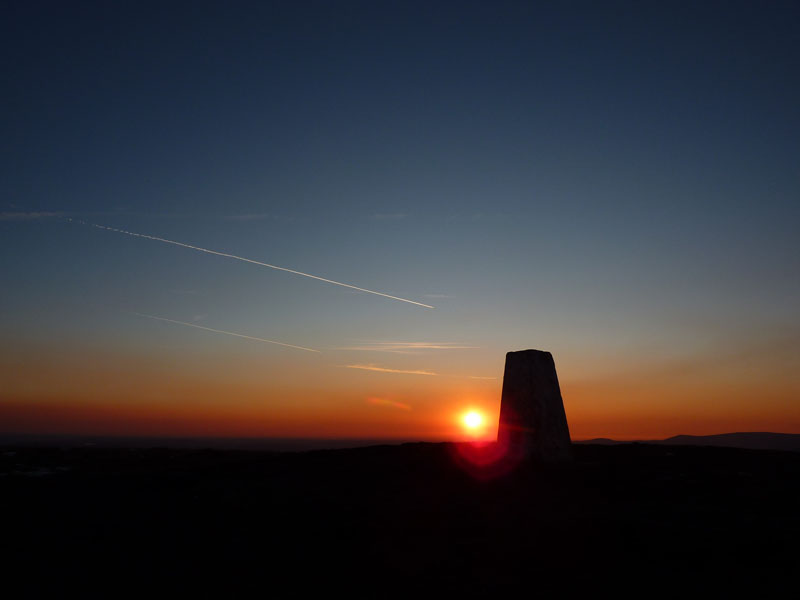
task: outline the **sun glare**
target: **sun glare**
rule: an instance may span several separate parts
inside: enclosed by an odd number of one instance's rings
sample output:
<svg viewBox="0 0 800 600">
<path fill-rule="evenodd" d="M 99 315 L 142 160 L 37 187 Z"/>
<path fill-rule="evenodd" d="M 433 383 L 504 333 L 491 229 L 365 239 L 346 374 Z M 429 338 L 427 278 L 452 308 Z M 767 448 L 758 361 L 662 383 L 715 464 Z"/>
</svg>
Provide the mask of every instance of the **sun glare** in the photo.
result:
<svg viewBox="0 0 800 600">
<path fill-rule="evenodd" d="M 465 426 L 468 430 L 474 431 L 482 426 L 484 421 L 483 416 L 479 413 L 475 411 L 468 411 L 463 417 L 463 422 Z"/>
</svg>

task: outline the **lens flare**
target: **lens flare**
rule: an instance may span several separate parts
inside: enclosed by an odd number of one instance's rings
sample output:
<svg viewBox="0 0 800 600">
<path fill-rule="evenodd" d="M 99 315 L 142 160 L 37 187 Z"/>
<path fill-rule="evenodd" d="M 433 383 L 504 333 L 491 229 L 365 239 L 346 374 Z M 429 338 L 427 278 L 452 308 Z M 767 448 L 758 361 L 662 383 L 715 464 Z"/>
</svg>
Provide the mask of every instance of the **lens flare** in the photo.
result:
<svg viewBox="0 0 800 600">
<path fill-rule="evenodd" d="M 508 452 L 504 442 L 485 441 L 457 442 L 447 446 L 454 461 L 458 466 L 477 480 L 486 481 L 501 477 L 513 471 L 518 461 L 515 456 Z"/>
</svg>

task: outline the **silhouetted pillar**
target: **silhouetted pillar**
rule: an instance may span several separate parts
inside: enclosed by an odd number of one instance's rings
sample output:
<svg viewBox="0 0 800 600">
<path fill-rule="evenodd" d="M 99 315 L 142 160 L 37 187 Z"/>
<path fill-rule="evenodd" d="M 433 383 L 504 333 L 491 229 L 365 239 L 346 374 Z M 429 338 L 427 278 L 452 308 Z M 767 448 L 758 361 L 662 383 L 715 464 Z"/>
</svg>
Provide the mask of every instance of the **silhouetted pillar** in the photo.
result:
<svg viewBox="0 0 800 600">
<path fill-rule="evenodd" d="M 549 352 L 534 350 L 507 352 L 503 384 L 498 433 L 498 442 L 507 446 L 512 455 L 523 458 L 529 457 L 545 461 L 570 459 L 570 436 L 553 357 Z"/>
</svg>

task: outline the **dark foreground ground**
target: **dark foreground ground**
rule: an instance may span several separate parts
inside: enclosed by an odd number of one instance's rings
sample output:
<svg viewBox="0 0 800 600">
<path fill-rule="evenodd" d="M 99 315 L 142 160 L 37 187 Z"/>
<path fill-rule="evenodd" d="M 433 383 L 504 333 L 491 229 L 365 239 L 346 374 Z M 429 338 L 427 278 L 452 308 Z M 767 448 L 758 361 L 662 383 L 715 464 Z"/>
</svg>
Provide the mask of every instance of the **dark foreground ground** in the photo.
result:
<svg viewBox="0 0 800 600">
<path fill-rule="evenodd" d="M 332 598 L 337 590 L 374 597 L 437 593 L 493 596 L 496 592 L 531 597 L 553 592 L 649 596 L 666 591 L 686 592 L 689 598 L 754 587 L 757 592 L 795 593 L 800 570 L 800 453 L 650 445 L 574 446 L 574 464 L 548 467 L 525 463 L 495 478 L 477 477 L 456 460 L 456 446 L 448 444 L 410 444 L 352 449 L 279 454 L 253 451 L 0 448 L 0 541 L 7 557 L 0 564 L 3 590 L 22 583 L 14 597 L 35 596 L 48 589 L 61 597 L 71 590 L 109 597 L 127 594 L 234 597 L 250 589 L 264 598 L 316 591 Z"/>
</svg>

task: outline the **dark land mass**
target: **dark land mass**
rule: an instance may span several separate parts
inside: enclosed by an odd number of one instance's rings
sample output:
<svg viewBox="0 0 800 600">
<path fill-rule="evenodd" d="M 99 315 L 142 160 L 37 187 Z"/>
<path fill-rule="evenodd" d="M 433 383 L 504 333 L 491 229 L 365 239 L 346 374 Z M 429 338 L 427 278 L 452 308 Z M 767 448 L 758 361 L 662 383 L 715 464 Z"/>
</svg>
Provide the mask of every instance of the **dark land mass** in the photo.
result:
<svg viewBox="0 0 800 600">
<path fill-rule="evenodd" d="M 227 437 L 162 437 L 41 434 L 20 434 L 0 432 L 0 447 L 44 447 L 74 448 L 81 447 L 112 448 L 151 448 L 253 450 L 280 452 L 299 452 L 313 450 L 354 448 L 359 447 L 406 443 L 411 440 L 403 439 L 396 440 L 361 438 L 292 438 L 258 437 L 243 438 Z M 573 444 L 609 445 L 624 444 L 653 444 L 711 446 L 753 449 L 800 451 L 800 434 L 761 432 L 741 432 L 701 436 L 680 435 L 661 440 L 646 440 L 624 441 L 602 438 L 573 441 Z"/>
<path fill-rule="evenodd" d="M 280 452 L 300 452 L 312 450 L 351 448 L 391 444 L 398 444 L 410 441 L 406 439 L 395 440 L 360 438 L 304 438 L 256 437 L 192 437 L 104 436 L 100 435 L 30 434 L 0 433 L 0 447 L 37 447 L 80 448 L 78 447 L 152 449 L 157 448 L 188 449 L 250 450 Z"/>
<path fill-rule="evenodd" d="M 635 442 L 619 441 L 607 438 L 599 438 L 575 442 L 583 444 L 600 444 L 607 445 L 633 443 L 728 447 L 735 448 L 794 451 L 800 452 L 800 434 L 764 432 L 738 432 L 732 433 L 700 436 L 686 435 L 680 435 L 661 440 L 640 440 Z"/>
<path fill-rule="evenodd" d="M 456 444 L 415 444 L 289 453 L 225 450 L 8 447 L 0 449 L 0 493 L 4 589 L 18 589 L 13 598 L 76 591 L 82 596 L 161 595 L 235 597 L 251 591 L 266 597 L 302 596 L 311 591 L 375 597 L 439 593 L 467 595 L 580 593 L 651 596 L 671 591 L 692 597 L 754 587 L 761 593 L 795 589 L 800 561 L 800 454 L 791 452 L 642 444 L 573 446 L 574 462 L 547 466 L 527 462 L 505 472 L 467 469 Z"/>
</svg>

